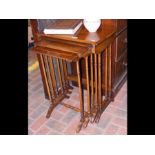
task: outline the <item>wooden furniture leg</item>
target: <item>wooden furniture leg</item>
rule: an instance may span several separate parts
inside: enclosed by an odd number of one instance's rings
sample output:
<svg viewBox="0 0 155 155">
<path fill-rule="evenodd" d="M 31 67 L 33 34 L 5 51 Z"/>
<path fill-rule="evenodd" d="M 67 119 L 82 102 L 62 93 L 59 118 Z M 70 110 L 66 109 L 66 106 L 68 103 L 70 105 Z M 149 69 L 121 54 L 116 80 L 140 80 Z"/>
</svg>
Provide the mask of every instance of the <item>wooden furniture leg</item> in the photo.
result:
<svg viewBox="0 0 155 155">
<path fill-rule="evenodd" d="M 99 55 L 96 54 L 95 60 L 96 58 L 95 63 L 96 65 L 94 66 L 98 66 L 96 68 L 97 72 L 96 70 L 97 74 L 96 72 L 97 76 L 96 74 L 97 83 L 97 87 L 96 85 L 97 89 L 96 87 L 97 92 L 96 96 L 97 100 L 97 106 L 96 110 L 97 108 L 96 114 L 94 119 L 95 123 L 98 123 L 101 115 L 102 103 L 102 94 L 101 89 L 102 91 L 101 86 L 102 88 L 101 83 L 101 52 L 97 54 Z"/>
<path fill-rule="evenodd" d="M 111 62 L 111 45 L 107 48 L 109 49 L 108 54 L 108 76 L 109 74 L 108 79 L 108 97 L 110 101 L 111 99 L 112 95 L 111 97 L 112 92 L 112 88 L 111 77 L 112 79 L 111 74 L 111 65 L 112 67 Z"/>
<path fill-rule="evenodd" d="M 65 73 L 66 75 L 64 68 L 64 63 L 62 62 L 65 62 L 61 59 L 60 58 L 60 63 L 62 74 L 62 78 L 63 88 L 65 92 L 71 94 L 71 91 L 69 91 L 69 86 L 68 88 L 66 84 L 67 82 L 65 76 L 66 76 Z"/>
<path fill-rule="evenodd" d="M 92 124 L 94 119 L 93 114 L 93 110 L 95 109 L 94 100 L 94 66 L 93 55 L 92 53 L 90 57 L 91 71 L 91 113 L 90 120 Z"/>
<path fill-rule="evenodd" d="M 111 78 L 112 75 L 111 70 L 112 72 L 111 68 L 112 66 L 111 62 L 112 64 L 111 57 L 111 45 L 109 45 L 105 50 L 105 71 L 104 69 L 105 75 L 105 82 L 104 80 L 105 88 L 105 93 L 104 100 L 102 102 L 102 106 L 101 113 L 105 110 L 108 105 L 112 100 L 112 87 L 111 80 L 112 76 Z"/>
<path fill-rule="evenodd" d="M 64 92 L 64 88 L 63 87 L 61 74 L 60 67 L 59 60 L 60 59 L 56 58 L 56 62 L 58 71 L 58 76 L 60 84 L 60 88 L 59 89 L 62 94 Z"/>
<path fill-rule="evenodd" d="M 48 56 L 43 56 L 44 58 L 44 63 L 46 70 L 47 79 L 49 84 L 49 87 L 51 91 L 52 96 L 52 100 L 55 99 L 54 91 L 53 84 L 50 74 L 49 64 L 48 60 Z"/>
<path fill-rule="evenodd" d="M 97 112 L 98 110 L 95 122 L 98 123 L 101 115 L 102 101 L 102 94 L 101 89 L 102 91 L 101 86 L 101 53 L 99 53 L 98 56 L 98 103 Z"/>
<path fill-rule="evenodd" d="M 85 122 L 84 111 L 84 104 L 83 97 L 82 86 L 81 81 L 80 66 L 80 62 L 78 61 L 76 62 L 77 70 L 78 84 L 79 88 L 80 102 L 80 110 L 81 116 L 80 123 L 79 123 L 77 128 L 76 131 L 77 133 L 80 132 L 81 129 L 83 125 L 84 120 Z"/>
<path fill-rule="evenodd" d="M 94 54 L 95 58 L 95 104 L 97 107 L 98 103 L 98 77 L 97 75 L 98 71 L 97 73 L 98 69 L 97 66 L 98 68 L 97 63 L 97 54 Z"/>
<path fill-rule="evenodd" d="M 88 115 L 85 119 L 85 121 L 83 125 L 84 128 L 86 128 L 89 122 L 90 113 L 91 109 L 90 94 L 90 85 L 89 70 L 88 61 L 88 57 L 89 56 L 85 57 L 86 72 L 86 76 L 87 90 L 87 109 Z"/>
<path fill-rule="evenodd" d="M 105 82 L 105 100 L 109 99 L 108 98 L 108 48 L 106 48 L 105 51 L 105 72 L 104 70 L 105 74 L 105 78 L 103 79 L 105 79 L 104 84 Z"/>
<path fill-rule="evenodd" d="M 99 102 L 98 98 L 99 100 L 98 96 L 99 98 L 98 93 L 99 93 L 98 90 L 98 79 L 99 81 L 98 76 L 98 55 L 97 54 L 93 54 L 96 56 L 94 56 L 95 60 L 95 104 L 96 108 L 95 106 L 94 120 L 93 122 L 96 121 L 94 122 L 98 123 L 99 118 L 98 120 L 99 116 Z"/>
<path fill-rule="evenodd" d="M 47 85 L 45 81 L 46 81 L 45 78 L 45 76 L 43 72 L 43 66 L 40 64 L 42 64 L 41 61 L 41 54 L 40 53 L 36 53 L 39 64 L 39 65 L 41 76 L 43 83 L 44 94 L 46 99 L 50 100 L 49 97 Z"/>
<path fill-rule="evenodd" d="M 64 72 L 65 74 L 64 73 L 66 83 L 66 87 L 70 89 L 74 89 L 73 88 L 72 85 L 71 87 L 67 78 L 68 74 L 67 65 L 67 63 L 64 59 L 63 61 Z"/>
<path fill-rule="evenodd" d="M 49 118 L 54 109 L 59 103 L 59 101 L 65 97 L 66 96 L 62 96 L 62 95 L 58 97 L 54 94 L 53 80 L 51 76 L 50 71 L 51 69 L 49 64 L 51 63 L 49 63 L 50 59 L 49 58 L 48 60 L 49 56 L 45 56 L 47 55 L 43 56 L 44 58 L 44 63 L 46 70 L 46 74 L 50 90 L 51 90 L 52 98 L 52 103 L 49 108 L 47 113 L 46 117 Z"/>
<path fill-rule="evenodd" d="M 50 55 L 50 69 L 53 82 L 54 89 L 56 96 L 58 96 L 58 92 L 56 79 L 55 72 L 54 68 L 53 61 L 52 57 Z"/>
<path fill-rule="evenodd" d="M 97 71 L 97 55 L 95 52 L 94 57 L 94 63 L 95 69 L 94 67 L 95 71 L 94 69 L 95 75 L 95 99 L 94 104 L 93 115 L 94 119 L 93 122 L 94 122 L 97 114 L 97 110 L 98 100 L 98 94 L 97 96 L 98 88 L 98 84 Z"/>
<path fill-rule="evenodd" d="M 41 64 L 43 71 L 43 75 L 45 79 L 45 83 L 46 85 L 49 98 L 51 104 L 46 116 L 46 118 L 49 118 L 55 106 L 55 105 L 51 96 L 50 87 L 49 86 L 47 77 L 46 72 L 45 65 L 43 57 L 44 57 L 41 53 L 40 56 Z"/>
<path fill-rule="evenodd" d="M 46 85 L 49 98 L 52 103 L 52 98 L 50 92 L 50 88 L 49 87 L 47 78 L 45 68 L 43 59 L 43 55 L 41 54 L 37 54 L 40 56 L 42 69 L 43 69 L 43 77 L 44 75 Z"/>
</svg>

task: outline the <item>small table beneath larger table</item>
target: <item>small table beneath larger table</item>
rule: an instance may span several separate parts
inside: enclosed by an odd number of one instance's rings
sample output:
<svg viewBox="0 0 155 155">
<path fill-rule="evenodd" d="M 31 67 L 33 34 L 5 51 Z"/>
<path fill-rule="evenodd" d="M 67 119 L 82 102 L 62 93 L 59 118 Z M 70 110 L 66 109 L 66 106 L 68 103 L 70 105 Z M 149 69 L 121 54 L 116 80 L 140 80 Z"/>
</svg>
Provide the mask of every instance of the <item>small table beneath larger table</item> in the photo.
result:
<svg viewBox="0 0 155 155">
<path fill-rule="evenodd" d="M 40 34 L 40 38 L 44 41 L 49 43 L 49 44 L 54 42 L 55 44 L 51 47 L 56 50 L 69 51 L 71 51 L 70 47 L 72 46 L 75 49 L 84 48 L 88 48 L 89 50 L 89 57 L 87 54 L 87 57 L 82 57 L 85 59 L 86 75 L 86 79 L 81 79 L 82 83 L 86 83 L 88 97 L 87 106 L 87 111 L 84 112 L 85 116 L 85 120 L 80 126 L 78 129 L 79 132 L 83 124 L 86 127 L 89 121 L 92 122 L 98 122 L 102 113 L 110 102 L 113 100 L 112 93 L 112 83 L 111 85 L 112 79 L 112 68 L 111 70 L 112 64 L 111 58 L 112 54 L 111 45 L 116 36 L 116 29 L 114 26 L 110 25 L 104 25 L 104 22 L 102 26 L 102 27 L 99 28 L 97 32 L 93 33 L 89 33 L 85 28 L 83 25 L 80 30 L 74 35 L 50 35 Z M 65 77 L 68 82 L 70 80 L 75 81 L 79 81 L 78 77 L 69 75 L 65 73 Z M 102 85 L 104 82 L 104 96 L 102 96 Z M 104 52 L 104 61 L 103 63 L 102 56 L 101 56 Z M 48 113 L 48 117 L 49 117 L 52 111 L 52 110 Z M 47 44 L 46 44 L 41 45 L 47 48 Z M 104 69 L 102 69 L 102 64 L 104 63 Z M 104 81 L 102 81 L 102 76 L 104 76 Z M 78 110 L 72 107 L 72 110 L 73 109 L 78 111 Z M 63 104 L 66 106 L 71 107 L 67 105 Z M 80 61 L 79 59 L 79 63 L 80 65 Z"/>
</svg>

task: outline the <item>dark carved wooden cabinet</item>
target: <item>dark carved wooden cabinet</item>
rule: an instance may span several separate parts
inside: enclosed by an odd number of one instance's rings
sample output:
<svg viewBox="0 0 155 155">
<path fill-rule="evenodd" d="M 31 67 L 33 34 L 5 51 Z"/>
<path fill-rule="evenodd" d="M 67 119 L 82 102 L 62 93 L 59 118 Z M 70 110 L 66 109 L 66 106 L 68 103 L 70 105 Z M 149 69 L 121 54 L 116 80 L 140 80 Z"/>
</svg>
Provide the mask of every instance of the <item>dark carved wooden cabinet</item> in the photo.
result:
<svg viewBox="0 0 155 155">
<path fill-rule="evenodd" d="M 113 21 L 115 25 L 117 30 L 116 39 L 114 40 L 113 47 L 113 56 L 114 54 L 112 61 L 113 61 L 112 72 L 112 86 L 113 90 L 112 90 L 114 97 L 115 95 L 124 83 L 127 77 L 127 20 L 115 20 Z"/>
</svg>

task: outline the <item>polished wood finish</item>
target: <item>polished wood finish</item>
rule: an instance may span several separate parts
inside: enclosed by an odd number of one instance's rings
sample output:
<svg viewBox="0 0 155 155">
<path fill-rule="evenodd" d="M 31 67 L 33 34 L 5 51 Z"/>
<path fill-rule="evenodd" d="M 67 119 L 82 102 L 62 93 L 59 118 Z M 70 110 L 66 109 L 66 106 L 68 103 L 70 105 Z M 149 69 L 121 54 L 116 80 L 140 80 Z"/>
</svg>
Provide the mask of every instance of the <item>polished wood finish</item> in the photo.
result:
<svg viewBox="0 0 155 155">
<path fill-rule="evenodd" d="M 117 50 L 116 53 L 116 60 L 118 60 L 124 52 L 124 51 L 127 47 L 126 43 L 127 45 L 127 30 L 123 31 L 116 39 L 117 48 L 115 49 Z"/>
<path fill-rule="evenodd" d="M 105 70 L 105 75 L 104 79 L 105 91 L 105 98 L 107 101 L 108 97 L 108 71 L 107 73 L 108 67 L 108 50 L 106 47 L 105 52 L 105 65 L 104 63 L 105 67 L 104 66 Z"/>
<path fill-rule="evenodd" d="M 86 70 L 86 74 L 87 88 L 87 99 L 88 97 L 87 106 L 87 111 L 90 115 L 91 104 L 90 95 L 90 80 L 89 76 L 90 78 L 89 74 L 89 70 L 88 57 L 85 58 Z"/>
<path fill-rule="evenodd" d="M 63 69 L 64 67 L 63 71 L 64 69 L 64 74 L 65 84 L 67 88 L 70 87 L 69 84 L 69 82 L 67 78 L 68 74 L 67 68 L 67 64 L 66 61 L 63 60 Z"/>
<path fill-rule="evenodd" d="M 52 101 L 52 99 L 49 86 L 47 77 L 46 73 L 46 69 L 44 63 L 44 58 L 43 57 L 45 56 L 41 55 L 40 54 L 41 60 L 41 66 L 43 67 L 43 71 L 46 83 L 48 94 L 50 101 Z"/>
<path fill-rule="evenodd" d="M 84 111 L 84 101 L 82 89 L 81 78 L 80 68 L 80 64 L 78 60 L 76 63 L 77 67 L 77 74 L 78 78 L 77 76 L 78 80 L 79 91 L 80 101 L 80 109 L 81 115 L 80 124 L 79 124 L 77 129 L 76 132 L 79 132 L 81 130 L 84 120 L 85 122 Z"/>
<path fill-rule="evenodd" d="M 91 59 L 90 57 L 91 61 L 90 59 L 91 67 L 91 102 L 92 102 L 91 106 L 93 109 L 94 105 L 94 64 L 93 60 L 94 60 L 93 54 L 91 54 Z"/>
<path fill-rule="evenodd" d="M 43 56 L 44 60 L 44 65 L 46 69 L 46 74 L 47 80 L 49 84 L 49 87 L 51 92 L 52 100 L 55 98 L 53 84 L 52 79 L 50 75 L 50 69 L 48 63 L 48 58 L 45 54 L 45 56 Z"/>
<path fill-rule="evenodd" d="M 98 96 L 98 100 L 99 106 L 98 107 L 100 112 L 101 112 L 102 104 L 102 96 L 101 83 L 101 53 L 99 53 L 98 56 L 98 91 L 99 95 Z"/>
<path fill-rule="evenodd" d="M 44 90 L 45 98 L 49 99 L 48 90 L 45 77 L 44 70 L 41 59 L 42 59 L 40 52 L 39 54 L 38 52 L 37 57 L 39 64 L 41 75 L 42 80 L 43 82 L 43 86 Z"/>
<path fill-rule="evenodd" d="M 36 36 L 40 39 L 36 39 L 35 47 L 34 49 L 38 55 L 45 56 L 45 62 L 39 61 L 41 65 L 41 72 L 47 95 L 52 103 L 50 109 L 49 107 L 48 116 L 50 116 L 51 112 L 58 103 L 64 98 L 68 97 L 67 93 L 69 93 L 69 86 L 67 90 L 65 86 L 69 85 L 69 80 L 78 82 L 80 101 L 80 106 L 79 110 L 81 114 L 80 121 L 76 131 L 79 132 L 82 127 L 86 127 L 89 122 L 94 122 L 98 123 L 100 119 L 102 113 L 111 101 L 113 101 L 116 94 L 119 90 L 126 78 L 127 67 L 127 58 L 126 54 L 127 48 L 126 28 L 125 23 L 119 20 L 102 20 L 102 24 L 96 33 L 89 33 L 83 25 L 80 30 L 74 35 L 46 35 L 42 33 Z M 50 82 L 50 77 L 46 76 L 50 73 L 51 77 L 54 76 L 50 63 L 52 64 L 50 57 L 56 58 L 60 88 L 58 91 L 58 97 L 53 93 L 52 88 L 55 92 L 55 81 Z M 84 109 L 84 101 L 83 90 L 84 86 L 87 90 L 88 96 L 87 109 Z M 66 62 L 70 62 L 72 65 L 72 75 L 68 74 Z M 74 108 L 70 105 L 67 106 L 77 111 L 77 108 Z M 104 100 L 101 98 L 104 94 Z M 46 61 L 46 56 L 49 57 Z M 55 95 L 53 98 L 53 94 Z"/>
<path fill-rule="evenodd" d="M 41 56 L 41 62 L 40 66 L 42 67 L 43 72 L 43 76 L 45 80 L 49 99 L 51 103 L 51 104 L 48 110 L 46 117 L 49 118 L 54 109 L 64 98 L 68 98 L 67 92 L 68 93 L 69 93 L 68 89 L 71 87 L 65 87 L 66 82 L 67 72 L 67 66 L 65 62 L 66 61 L 71 61 L 69 62 L 75 61 L 77 65 L 77 77 L 79 89 L 80 101 L 80 111 L 81 115 L 80 122 L 78 126 L 76 131 L 78 132 L 81 130 L 82 126 L 86 127 L 89 121 L 88 117 L 88 113 L 90 114 L 90 100 L 88 103 L 89 112 L 87 113 L 84 110 L 84 103 L 82 86 L 81 81 L 80 58 L 85 58 L 86 60 L 87 76 L 88 92 L 89 90 L 89 81 L 88 62 L 88 58 L 90 51 L 89 47 L 81 47 L 77 47 L 75 51 L 73 49 L 70 45 L 68 48 L 70 50 L 64 49 L 63 48 L 63 52 L 60 48 L 55 48 L 55 43 L 51 43 L 40 40 L 41 41 L 38 41 L 33 49 L 37 54 Z M 55 58 L 57 67 L 58 74 L 59 88 L 56 83 L 55 74 L 55 70 L 53 66 L 53 58 Z M 67 106 L 75 110 L 77 110 L 77 108 L 72 108 L 74 107 L 69 105 Z M 77 49 L 81 50 L 81 53 L 76 52 Z M 61 42 L 59 46 L 57 43 L 58 47 L 62 45 Z M 59 91 L 56 94 L 55 91 Z M 84 52 L 83 48 L 84 49 L 86 50 Z M 66 104 L 64 105 L 66 106 L 68 105 Z M 63 53 L 63 58 L 62 56 Z"/>
<path fill-rule="evenodd" d="M 110 44 L 111 44 L 111 85 L 113 100 L 116 95 L 125 81 L 127 74 L 127 64 L 127 60 L 125 63 L 125 58 L 127 58 L 127 20 L 123 20 L 119 19 L 120 20 L 102 20 L 102 24 L 99 30 L 94 34 L 87 34 L 86 31 L 84 36 L 84 33 L 77 35 L 80 39 L 85 37 L 88 40 L 85 42 L 89 42 L 88 39 L 90 40 L 93 38 L 95 38 L 93 42 L 92 43 L 93 48 L 93 52 L 98 53 Z M 106 87 L 103 82 L 104 81 L 106 80 L 104 74 L 106 57 L 104 52 L 101 56 L 102 64 L 101 68 L 102 74 L 102 95 L 106 94 L 105 89 Z M 83 67 L 82 74 L 82 79 L 86 79 L 85 73 L 86 73 L 85 67 L 85 62 L 82 62 L 82 69 Z M 76 77 L 76 67 L 74 63 L 72 63 L 72 72 Z M 77 85 L 76 81 L 72 83 L 77 86 Z M 94 70 L 94 75 L 95 77 L 96 73 Z M 84 88 L 86 88 L 85 86 L 84 84 Z"/>
<path fill-rule="evenodd" d="M 64 91 L 63 88 L 64 90 L 62 82 L 62 78 L 61 74 L 60 69 L 59 59 L 57 58 L 56 57 L 56 62 L 58 69 L 57 67 L 58 71 L 58 79 L 60 84 L 60 88 L 62 92 Z"/>
<path fill-rule="evenodd" d="M 97 59 L 97 54 L 94 54 L 94 59 L 95 59 L 94 63 L 95 67 L 95 103 L 97 106 L 98 102 L 98 74 L 97 76 L 98 72 Z"/>
<path fill-rule="evenodd" d="M 54 92 L 55 90 L 55 95 L 58 95 L 58 91 L 57 86 L 56 77 L 54 68 L 53 61 L 52 57 L 50 55 L 50 62 L 49 60 L 50 64 L 50 69 L 53 82 Z"/>
<path fill-rule="evenodd" d="M 112 96 L 111 97 L 112 89 L 112 81 L 111 83 L 112 75 L 112 64 L 111 60 L 112 62 L 111 56 L 111 52 L 112 54 L 111 49 L 111 43 L 109 47 L 108 46 L 108 50 L 109 50 L 107 54 L 108 54 L 109 59 L 107 60 L 109 60 L 108 63 L 108 72 L 109 70 L 108 75 L 108 96 L 110 100 Z"/>
</svg>

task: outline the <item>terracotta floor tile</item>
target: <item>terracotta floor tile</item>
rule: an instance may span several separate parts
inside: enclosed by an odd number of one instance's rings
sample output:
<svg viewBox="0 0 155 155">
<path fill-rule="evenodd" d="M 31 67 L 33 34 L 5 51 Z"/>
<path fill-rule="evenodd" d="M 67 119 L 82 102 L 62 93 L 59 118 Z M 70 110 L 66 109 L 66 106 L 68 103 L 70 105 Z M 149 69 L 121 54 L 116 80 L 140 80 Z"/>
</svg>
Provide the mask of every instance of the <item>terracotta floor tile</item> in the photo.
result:
<svg viewBox="0 0 155 155">
<path fill-rule="evenodd" d="M 43 127 L 39 129 L 39 131 L 35 134 L 40 135 L 45 135 L 49 133 L 50 131 L 50 129 L 45 126 L 43 126 Z"/>
<path fill-rule="evenodd" d="M 47 120 L 45 116 L 46 115 L 41 115 L 41 116 L 37 118 L 39 119 L 37 119 L 30 125 L 30 129 L 34 130 L 32 131 L 37 131 Z"/>
</svg>

